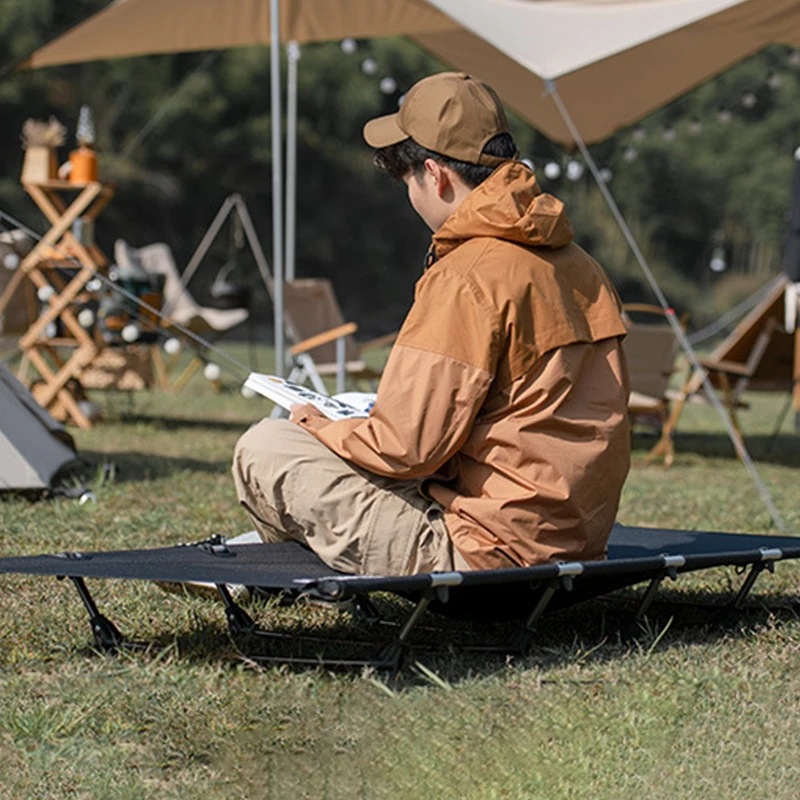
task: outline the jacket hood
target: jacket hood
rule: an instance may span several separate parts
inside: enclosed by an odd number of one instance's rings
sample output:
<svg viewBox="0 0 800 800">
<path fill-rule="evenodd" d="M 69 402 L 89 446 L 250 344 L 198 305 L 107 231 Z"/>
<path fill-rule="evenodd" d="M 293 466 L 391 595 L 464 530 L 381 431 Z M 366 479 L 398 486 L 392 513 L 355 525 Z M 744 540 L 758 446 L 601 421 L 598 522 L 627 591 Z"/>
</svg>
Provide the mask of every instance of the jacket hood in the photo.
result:
<svg viewBox="0 0 800 800">
<path fill-rule="evenodd" d="M 562 202 L 550 194 L 542 193 L 531 170 L 523 162 L 511 161 L 500 167 L 471 193 L 433 236 L 436 258 L 441 258 L 465 240 L 478 237 L 498 238 L 531 247 L 560 248 L 570 243 L 574 236 L 573 231 Z"/>
</svg>

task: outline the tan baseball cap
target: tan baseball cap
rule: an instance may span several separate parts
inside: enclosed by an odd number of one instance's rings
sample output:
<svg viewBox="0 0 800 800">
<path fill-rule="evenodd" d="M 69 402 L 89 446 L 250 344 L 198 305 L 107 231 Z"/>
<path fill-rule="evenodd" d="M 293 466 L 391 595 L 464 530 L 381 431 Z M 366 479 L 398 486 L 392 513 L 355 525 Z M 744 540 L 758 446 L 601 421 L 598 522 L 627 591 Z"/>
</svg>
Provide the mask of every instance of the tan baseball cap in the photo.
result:
<svg viewBox="0 0 800 800">
<path fill-rule="evenodd" d="M 490 86 L 462 72 L 444 72 L 422 79 L 409 89 L 398 112 L 370 120 L 364 127 L 363 136 L 370 146 L 377 149 L 393 145 L 409 138 L 431 151 L 456 160 L 478 165 L 495 167 L 509 159 L 481 153 L 485 144 L 496 135 L 509 132 L 507 119 L 499 97 Z"/>
</svg>

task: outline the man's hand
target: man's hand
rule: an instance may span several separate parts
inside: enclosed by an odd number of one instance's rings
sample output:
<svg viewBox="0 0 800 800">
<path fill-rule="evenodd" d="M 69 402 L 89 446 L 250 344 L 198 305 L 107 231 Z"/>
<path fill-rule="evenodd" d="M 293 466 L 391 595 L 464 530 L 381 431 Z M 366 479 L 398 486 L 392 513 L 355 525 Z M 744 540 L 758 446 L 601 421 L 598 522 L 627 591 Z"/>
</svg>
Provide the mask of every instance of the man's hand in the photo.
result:
<svg viewBox="0 0 800 800">
<path fill-rule="evenodd" d="M 289 420 L 305 428 L 312 429 L 317 429 L 329 423 L 330 419 L 310 403 L 302 405 L 296 405 L 291 408 L 290 413 Z"/>
</svg>

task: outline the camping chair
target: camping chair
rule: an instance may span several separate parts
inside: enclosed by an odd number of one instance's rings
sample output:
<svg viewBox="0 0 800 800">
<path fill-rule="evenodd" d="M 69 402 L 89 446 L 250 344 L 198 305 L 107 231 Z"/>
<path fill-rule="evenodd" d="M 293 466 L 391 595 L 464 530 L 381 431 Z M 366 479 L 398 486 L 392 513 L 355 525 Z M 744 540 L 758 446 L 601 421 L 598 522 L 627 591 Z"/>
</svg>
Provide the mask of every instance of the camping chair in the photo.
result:
<svg viewBox="0 0 800 800">
<path fill-rule="evenodd" d="M 288 380 L 294 383 L 303 383 L 307 380 L 321 393 L 329 393 L 324 382 L 324 377 L 336 375 L 336 393 L 344 392 L 348 380 L 370 384 L 372 389 L 381 372 L 369 367 L 361 357 L 366 351 L 393 343 L 396 333 L 377 338 L 359 346 L 354 340 L 357 324 L 345 321 L 331 282 L 326 279 L 311 278 L 286 282 L 284 288 L 284 310 L 286 325 L 290 337 L 295 343 L 289 350 L 291 365 Z"/>
<path fill-rule="evenodd" d="M 800 339 L 796 333 L 787 332 L 788 302 L 797 303 L 792 290 L 793 284 L 787 276 L 781 275 L 775 280 L 762 301 L 746 316 L 729 336 L 706 358 L 699 359 L 700 365 L 707 371 L 711 384 L 722 391 L 722 398 L 734 429 L 742 436 L 737 411 L 748 406 L 741 397 L 745 390 L 791 390 L 798 365 L 795 364 L 795 349 Z M 704 373 L 696 370 L 683 385 L 669 421 L 670 428 L 674 430 L 684 406 L 689 397 L 701 391 Z"/>
<path fill-rule="evenodd" d="M 217 309 L 199 305 L 183 285 L 170 248 L 167 244 L 157 243 L 135 249 L 119 238 L 115 244 L 115 261 L 121 267 L 138 263 L 146 273 L 163 278 L 164 284 L 163 292 L 164 298 L 162 312 L 168 319 L 205 338 L 216 338 L 248 319 L 249 313 L 247 308 Z M 151 349 L 154 366 L 161 387 L 180 391 L 188 381 L 206 362 L 202 353 L 197 352 L 185 369 L 170 385 L 168 376 L 173 363 L 165 363 L 157 346 Z"/>
<path fill-rule="evenodd" d="M 665 321 L 666 312 L 660 307 L 647 304 L 624 304 L 623 309 L 628 319 L 627 325 L 628 333 L 622 344 L 628 364 L 631 388 L 628 405 L 628 411 L 633 425 L 640 418 L 657 419 L 660 429 L 660 439 L 645 457 L 648 463 L 659 456 L 663 456 L 666 468 L 674 461 L 674 450 L 669 412 L 670 407 L 669 384 L 674 370 L 679 343 L 672 328 Z M 630 314 L 658 317 L 658 322 L 635 322 L 630 320 Z M 685 329 L 687 318 L 685 314 L 680 323 Z"/>
</svg>

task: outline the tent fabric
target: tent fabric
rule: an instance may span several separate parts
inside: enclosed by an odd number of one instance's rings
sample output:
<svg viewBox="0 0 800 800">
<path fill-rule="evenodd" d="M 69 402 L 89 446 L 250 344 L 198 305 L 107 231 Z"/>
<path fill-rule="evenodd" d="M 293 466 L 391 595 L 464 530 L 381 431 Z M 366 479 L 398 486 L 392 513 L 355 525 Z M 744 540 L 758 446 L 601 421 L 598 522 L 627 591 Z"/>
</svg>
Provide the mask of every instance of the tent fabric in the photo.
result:
<svg viewBox="0 0 800 800">
<path fill-rule="evenodd" d="M 408 35 L 444 62 L 490 82 L 507 104 L 551 139 L 569 147 L 575 144 L 551 99 L 546 94 L 544 80 L 558 78 L 559 91 L 586 143 L 599 141 L 772 42 L 800 45 L 800 5 L 794 0 L 281 0 L 281 40 L 307 42 L 353 37 Z M 212 49 L 269 43 L 269 0 L 193 0 L 190 14 L 183 0 L 119 0 L 33 53 L 24 66 L 35 67 L 147 54 Z"/>
<path fill-rule="evenodd" d="M 30 393 L 4 364 L 0 364 L 0 491 L 13 490 L 45 489 L 50 487 L 52 479 L 59 470 L 76 459 L 75 451 L 66 443 L 69 439 L 61 424 L 56 421 L 38 404 Z"/>
</svg>

